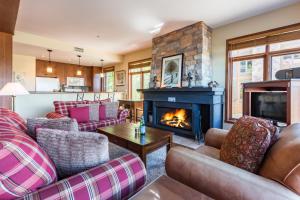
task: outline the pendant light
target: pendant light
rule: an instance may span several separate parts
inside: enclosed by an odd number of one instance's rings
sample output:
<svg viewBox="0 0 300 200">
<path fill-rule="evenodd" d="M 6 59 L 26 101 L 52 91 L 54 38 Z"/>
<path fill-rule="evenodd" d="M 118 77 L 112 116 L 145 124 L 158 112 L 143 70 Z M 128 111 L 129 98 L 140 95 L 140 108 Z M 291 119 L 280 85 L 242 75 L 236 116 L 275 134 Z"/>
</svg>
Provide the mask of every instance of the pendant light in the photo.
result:
<svg viewBox="0 0 300 200">
<path fill-rule="evenodd" d="M 49 73 L 53 73 L 53 67 L 51 65 L 51 56 L 52 50 L 51 49 L 47 49 L 48 53 L 48 65 L 46 69 L 46 72 Z"/>
<path fill-rule="evenodd" d="M 81 55 L 77 55 L 78 59 L 78 64 L 79 68 L 76 73 L 77 76 L 82 76 L 82 71 L 80 69 L 80 65 L 81 67 L 80 63 Z"/>
<path fill-rule="evenodd" d="M 100 77 L 103 78 L 104 77 L 103 68 L 103 64 L 104 60 L 103 59 L 99 60 L 101 61 L 101 67 L 102 73 L 100 73 Z"/>
</svg>

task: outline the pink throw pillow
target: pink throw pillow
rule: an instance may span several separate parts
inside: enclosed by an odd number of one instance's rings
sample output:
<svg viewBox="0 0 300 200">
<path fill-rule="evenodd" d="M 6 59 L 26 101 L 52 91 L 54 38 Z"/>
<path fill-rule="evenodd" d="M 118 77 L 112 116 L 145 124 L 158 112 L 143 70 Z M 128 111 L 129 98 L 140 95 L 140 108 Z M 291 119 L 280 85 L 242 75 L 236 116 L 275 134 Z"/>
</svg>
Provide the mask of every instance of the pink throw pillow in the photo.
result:
<svg viewBox="0 0 300 200">
<path fill-rule="evenodd" d="M 100 105 L 99 108 L 99 120 L 105 120 L 106 118 L 106 110 L 105 105 Z"/>
<path fill-rule="evenodd" d="M 70 116 L 72 119 L 76 119 L 78 123 L 90 122 L 89 121 L 89 106 L 85 106 L 87 107 L 78 107 L 70 108 L 68 109 Z"/>
</svg>

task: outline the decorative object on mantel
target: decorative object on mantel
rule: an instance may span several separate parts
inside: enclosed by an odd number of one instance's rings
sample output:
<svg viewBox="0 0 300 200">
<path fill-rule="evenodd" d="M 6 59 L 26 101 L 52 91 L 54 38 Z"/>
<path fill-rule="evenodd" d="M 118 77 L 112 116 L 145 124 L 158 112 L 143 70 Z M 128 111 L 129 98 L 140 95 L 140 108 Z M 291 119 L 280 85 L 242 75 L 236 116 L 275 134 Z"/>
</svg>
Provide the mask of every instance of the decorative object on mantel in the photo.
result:
<svg viewBox="0 0 300 200">
<path fill-rule="evenodd" d="M 181 87 L 181 77 L 183 62 L 183 54 L 179 54 L 177 55 L 165 57 L 162 58 L 162 80 L 161 87 L 168 87 L 166 88 L 173 87 Z"/>
<path fill-rule="evenodd" d="M 151 84 L 150 88 L 154 88 L 155 89 L 159 88 L 159 84 L 158 86 L 159 80 L 158 82 L 157 76 L 155 73 L 152 80 L 152 86 Z"/>
<path fill-rule="evenodd" d="M 215 88 L 219 86 L 219 83 L 216 81 L 211 81 L 208 83 L 208 87 Z"/>
<path fill-rule="evenodd" d="M 190 72 L 189 71 L 187 79 L 188 81 L 188 87 L 191 88 L 192 88 L 192 83 L 191 85 L 192 81 L 193 77 L 192 78 L 192 73 Z"/>
<path fill-rule="evenodd" d="M 124 86 L 126 81 L 126 71 L 124 70 L 120 70 L 122 71 L 117 71 L 116 74 L 116 86 Z"/>
</svg>

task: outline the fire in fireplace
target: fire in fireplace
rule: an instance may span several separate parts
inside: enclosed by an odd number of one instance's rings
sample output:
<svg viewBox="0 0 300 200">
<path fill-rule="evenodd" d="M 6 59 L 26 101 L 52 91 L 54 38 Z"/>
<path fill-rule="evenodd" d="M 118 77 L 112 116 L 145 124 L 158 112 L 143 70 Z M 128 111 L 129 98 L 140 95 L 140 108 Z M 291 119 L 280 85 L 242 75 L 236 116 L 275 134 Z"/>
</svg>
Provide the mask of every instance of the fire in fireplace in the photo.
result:
<svg viewBox="0 0 300 200">
<path fill-rule="evenodd" d="M 177 109 L 172 111 L 166 112 L 161 116 L 160 123 L 167 126 L 191 130 L 192 126 L 191 125 L 191 116 L 190 111 L 189 111 L 185 109 Z"/>
</svg>

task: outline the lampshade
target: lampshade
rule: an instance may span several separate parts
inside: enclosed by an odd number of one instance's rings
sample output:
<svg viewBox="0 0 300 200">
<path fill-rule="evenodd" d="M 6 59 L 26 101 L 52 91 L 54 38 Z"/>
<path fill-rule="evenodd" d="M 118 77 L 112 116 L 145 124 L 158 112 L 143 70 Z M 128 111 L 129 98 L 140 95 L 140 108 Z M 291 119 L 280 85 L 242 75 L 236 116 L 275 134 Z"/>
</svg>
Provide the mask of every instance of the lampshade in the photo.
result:
<svg viewBox="0 0 300 200">
<path fill-rule="evenodd" d="M 12 96 L 25 95 L 30 93 L 20 84 L 21 83 L 16 82 L 10 82 L 6 84 L 0 91 L 0 96 Z"/>
</svg>

